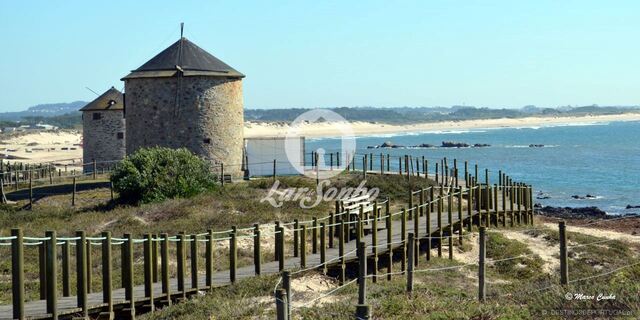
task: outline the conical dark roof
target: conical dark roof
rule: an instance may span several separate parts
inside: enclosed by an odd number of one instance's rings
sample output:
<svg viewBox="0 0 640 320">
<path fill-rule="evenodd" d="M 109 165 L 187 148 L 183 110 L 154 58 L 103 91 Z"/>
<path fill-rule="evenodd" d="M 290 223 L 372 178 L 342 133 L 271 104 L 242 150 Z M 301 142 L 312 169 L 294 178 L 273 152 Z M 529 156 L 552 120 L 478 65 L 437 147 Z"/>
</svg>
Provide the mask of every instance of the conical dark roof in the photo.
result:
<svg viewBox="0 0 640 320">
<path fill-rule="evenodd" d="M 123 99 L 123 94 L 118 90 L 112 87 L 97 98 L 79 110 L 82 111 L 94 111 L 119 110 L 123 110 L 124 106 Z"/>
<path fill-rule="evenodd" d="M 202 75 L 241 78 L 245 76 L 184 37 L 183 37 L 145 63 L 140 67 L 124 78 L 151 77 L 164 77 L 173 76 L 178 70 L 182 71 L 184 76 Z"/>
</svg>

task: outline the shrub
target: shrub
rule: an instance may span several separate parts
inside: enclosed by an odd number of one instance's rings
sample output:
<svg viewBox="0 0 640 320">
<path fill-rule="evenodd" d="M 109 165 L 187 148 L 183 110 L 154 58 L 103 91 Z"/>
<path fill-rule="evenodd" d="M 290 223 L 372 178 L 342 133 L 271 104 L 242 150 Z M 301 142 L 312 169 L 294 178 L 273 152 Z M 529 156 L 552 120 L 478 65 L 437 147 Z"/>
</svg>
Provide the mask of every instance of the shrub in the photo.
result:
<svg viewBox="0 0 640 320">
<path fill-rule="evenodd" d="M 118 192 L 120 199 L 126 202 L 156 202 L 171 198 L 192 196 L 214 187 L 214 177 L 210 171 L 209 164 L 186 149 L 175 149 L 155 147 L 140 149 L 133 154 L 125 158 L 111 176 L 114 190 Z"/>
</svg>

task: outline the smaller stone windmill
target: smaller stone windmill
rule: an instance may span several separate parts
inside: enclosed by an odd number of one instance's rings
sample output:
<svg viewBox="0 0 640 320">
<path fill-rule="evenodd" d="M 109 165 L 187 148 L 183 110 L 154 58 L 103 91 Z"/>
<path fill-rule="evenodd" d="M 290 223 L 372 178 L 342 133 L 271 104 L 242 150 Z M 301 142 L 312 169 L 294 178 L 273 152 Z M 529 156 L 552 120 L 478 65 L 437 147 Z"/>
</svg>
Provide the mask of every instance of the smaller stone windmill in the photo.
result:
<svg viewBox="0 0 640 320">
<path fill-rule="evenodd" d="M 125 136 L 125 126 L 123 94 L 113 87 L 82 108 L 81 108 L 83 120 L 83 160 L 85 164 L 89 164 L 95 160 L 97 169 L 106 168 L 113 165 L 113 161 L 117 161 L 123 159 L 126 153 Z M 85 165 L 83 170 L 88 171 L 93 171 L 93 166 Z"/>
</svg>

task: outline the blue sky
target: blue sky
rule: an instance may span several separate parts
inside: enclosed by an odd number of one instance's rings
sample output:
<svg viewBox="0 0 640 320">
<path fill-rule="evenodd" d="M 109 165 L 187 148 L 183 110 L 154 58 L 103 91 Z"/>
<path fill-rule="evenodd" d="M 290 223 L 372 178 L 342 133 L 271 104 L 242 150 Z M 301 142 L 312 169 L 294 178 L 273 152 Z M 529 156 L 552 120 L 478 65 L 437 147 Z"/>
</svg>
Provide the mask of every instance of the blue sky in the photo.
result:
<svg viewBox="0 0 640 320">
<path fill-rule="evenodd" d="M 640 1 L 290 1 L 68 1 L 0 1 L 0 23 L 2 42 L 0 53 L 0 111 L 20 110 L 33 104 L 92 99 L 96 96 L 84 87 L 103 92 L 112 85 L 123 89 L 121 78 L 178 39 L 180 22 L 185 21 L 185 36 L 246 75 L 244 82 L 245 108 L 365 106 L 446 106 L 462 104 L 491 107 L 519 107 L 529 104 L 540 106 L 578 105 L 640 105 L 640 40 Z"/>
</svg>

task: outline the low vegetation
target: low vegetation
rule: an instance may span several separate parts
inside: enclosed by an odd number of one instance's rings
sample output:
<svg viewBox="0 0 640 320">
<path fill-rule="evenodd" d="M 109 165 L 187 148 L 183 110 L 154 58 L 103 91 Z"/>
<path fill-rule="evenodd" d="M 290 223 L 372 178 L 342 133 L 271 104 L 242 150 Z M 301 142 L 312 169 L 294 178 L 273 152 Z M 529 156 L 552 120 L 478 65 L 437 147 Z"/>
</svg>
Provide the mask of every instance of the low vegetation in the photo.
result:
<svg viewBox="0 0 640 320">
<path fill-rule="evenodd" d="M 131 155 L 127 156 L 113 172 L 111 178 L 114 190 L 119 193 L 120 199 L 125 202 L 144 203 L 157 202 L 173 198 L 185 198 L 193 196 L 213 188 L 215 184 L 214 176 L 210 171 L 210 165 L 204 160 L 184 148 L 180 149 L 174 149 L 158 147 L 140 149 Z"/>
</svg>

